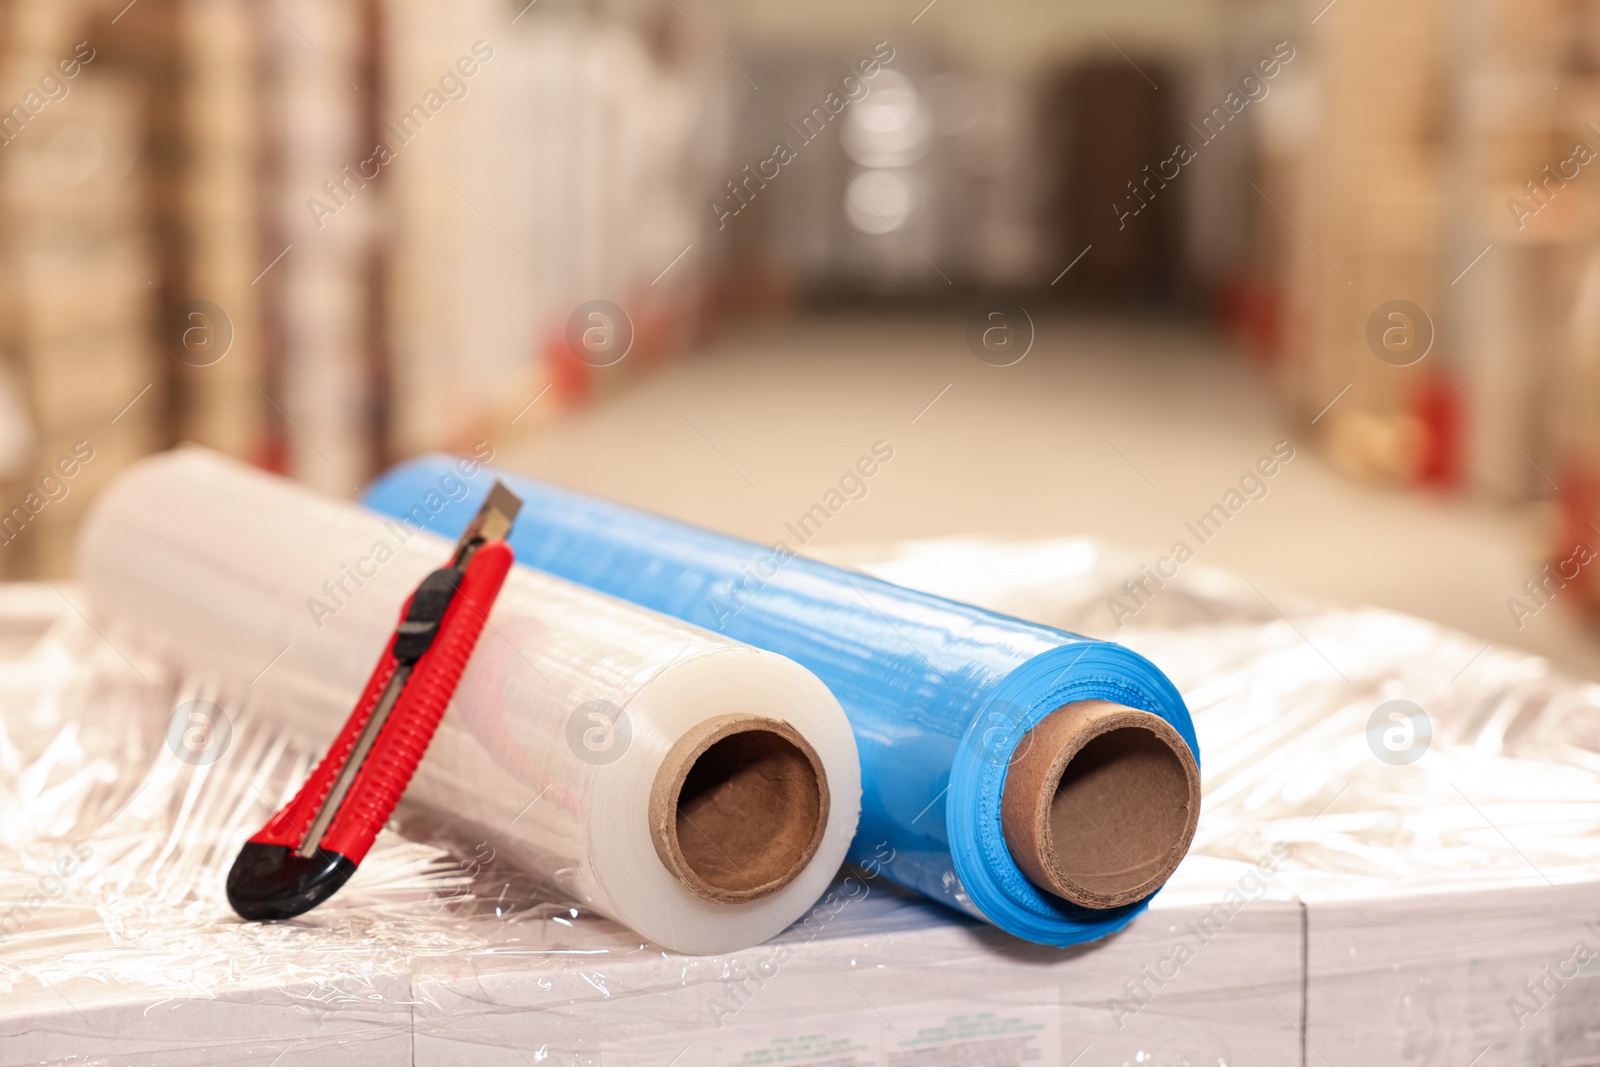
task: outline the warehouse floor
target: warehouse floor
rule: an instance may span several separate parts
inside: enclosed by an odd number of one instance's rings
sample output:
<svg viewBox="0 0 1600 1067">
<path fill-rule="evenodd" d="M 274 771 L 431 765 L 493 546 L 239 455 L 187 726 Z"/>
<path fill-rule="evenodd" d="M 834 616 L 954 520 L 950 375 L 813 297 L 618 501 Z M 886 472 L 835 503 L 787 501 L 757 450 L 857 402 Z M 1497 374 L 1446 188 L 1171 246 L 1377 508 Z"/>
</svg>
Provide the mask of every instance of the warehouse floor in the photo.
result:
<svg viewBox="0 0 1600 1067">
<path fill-rule="evenodd" d="M 1245 572 L 1326 601 L 1352 605 L 1371 603 L 1424 616 L 1490 640 L 1535 651 L 1585 678 L 1600 678 L 1600 638 L 1559 600 L 1518 627 L 1506 603 L 1539 571 L 1549 515 L 1545 505 L 1510 507 L 1363 486 L 1333 472 L 1318 454 L 1313 427 L 1287 422 L 1255 370 L 1209 335 L 1189 328 L 1040 320 L 1035 346 L 1019 364 L 1000 369 L 981 362 L 967 349 L 962 319 L 805 319 L 725 335 L 706 352 L 501 447 L 500 461 L 511 468 L 760 541 L 797 543 L 790 525 L 820 502 L 836 508 L 807 551 L 860 542 L 977 534 L 1022 538 L 1086 534 L 1148 551 L 1153 565 L 1180 538 L 1196 548 L 1195 561 Z M 1188 529 L 1283 440 L 1295 450 L 1243 507 L 1204 543 Z M 880 440 L 894 451 L 852 499 L 824 498 Z"/>
</svg>

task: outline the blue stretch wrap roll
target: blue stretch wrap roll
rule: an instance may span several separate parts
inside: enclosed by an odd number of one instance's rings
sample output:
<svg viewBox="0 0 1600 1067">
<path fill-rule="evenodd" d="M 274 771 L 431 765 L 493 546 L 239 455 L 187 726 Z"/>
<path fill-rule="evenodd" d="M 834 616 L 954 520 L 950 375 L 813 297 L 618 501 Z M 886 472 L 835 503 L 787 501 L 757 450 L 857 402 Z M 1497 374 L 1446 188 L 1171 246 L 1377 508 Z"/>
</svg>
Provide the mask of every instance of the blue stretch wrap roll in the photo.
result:
<svg viewBox="0 0 1600 1067">
<path fill-rule="evenodd" d="M 510 539 L 519 562 L 788 657 L 814 672 L 837 695 L 854 729 L 861 759 L 863 811 L 850 859 L 875 865 L 902 884 L 1032 942 L 1070 946 L 1122 929 L 1150 899 L 1103 911 L 1080 907 L 1037 889 L 1012 860 L 1001 829 L 1001 791 L 1016 742 L 1046 715 L 1069 702 L 1099 698 L 1153 713 L 1170 723 L 1199 757 L 1190 714 L 1173 684 L 1145 658 L 1117 644 L 1093 640 L 907 589 L 794 555 L 782 544 L 769 548 L 521 477 L 500 474 L 461 460 L 432 455 L 401 465 L 380 478 L 364 497 L 368 507 L 455 538 L 475 512 L 497 476 L 525 500 Z"/>
</svg>

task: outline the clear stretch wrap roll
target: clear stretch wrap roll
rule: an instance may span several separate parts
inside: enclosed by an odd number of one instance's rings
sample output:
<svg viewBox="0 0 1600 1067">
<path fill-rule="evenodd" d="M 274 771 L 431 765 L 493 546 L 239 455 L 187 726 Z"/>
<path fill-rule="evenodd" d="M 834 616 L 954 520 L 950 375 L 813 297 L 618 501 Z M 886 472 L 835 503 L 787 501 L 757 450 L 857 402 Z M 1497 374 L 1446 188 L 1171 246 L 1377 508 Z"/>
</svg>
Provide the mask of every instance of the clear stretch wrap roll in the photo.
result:
<svg viewBox="0 0 1600 1067">
<path fill-rule="evenodd" d="M 914 591 L 794 555 L 788 545 L 761 546 L 522 478 L 499 475 L 528 502 L 511 540 L 520 562 L 790 657 L 816 673 L 841 701 L 856 733 L 864 786 L 862 820 L 850 858 L 881 867 L 895 880 L 1034 942 L 1063 945 L 1093 940 L 1126 926 L 1172 872 L 1192 841 L 1200 804 L 1198 750 L 1189 712 L 1174 685 L 1149 661 L 1127 649 Z M 406 463 L 381 478 L 365 497 L 368 506 L 448 534 L 461 530 L 496 475 L 485 470 L 460 479 L 469 462 L 434 456 Z"/>
<path fill-rule="evenodd" d="M 507 581 L 447 714 L 406 795 L 467 826 L 574 898 L 668 948 L 697 953 L 723 952 L 759 943 L 788 926 L 816 901 L 843 860 L 858 817 L 860 782 L 855 743 L 837 701 L 813 674 L 783 658 L 528 569 L 517 567 Z M 320 744 L 328 743 L 349 713 L 412 588 L 449 556 L 449 542 L 196 448 L 146 459 L 100 496 L 81 541 L 80 570 L 98 616 L 194 671 L 215 677 Z"/>
</svg>

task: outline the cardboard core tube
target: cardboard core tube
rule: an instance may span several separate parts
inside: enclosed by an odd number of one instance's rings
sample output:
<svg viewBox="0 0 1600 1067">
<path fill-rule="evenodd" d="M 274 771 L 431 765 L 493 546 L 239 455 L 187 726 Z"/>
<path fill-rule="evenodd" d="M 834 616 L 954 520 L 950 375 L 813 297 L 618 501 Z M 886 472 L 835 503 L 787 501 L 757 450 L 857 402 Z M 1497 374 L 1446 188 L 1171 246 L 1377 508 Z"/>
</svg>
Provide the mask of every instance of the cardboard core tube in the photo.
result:
<svg viewBox="0 0 1600 1067">
<path fill-rule="evenodd" d="M 650 808 L 652 838 L 660 860 L 687 888 L 703 898 L 722 904 L 755 900 L 780 890 L 802 871 L 818 851 L 828 821 L 829 795 L 825 771 L 814 748 L 788 723 L 757 716 L 734 715 L 709 720 L 685 734 L 668 753 L 653 784 Z"/>
<path fill-rule="evenodd" d="M 1197 762 L 1181 736 L 1157 715 L 1097 699 L 1064 705 L 1037 724 L 1017 745 L 1002 793 L 1002 830 L 1015 863 L 1037 887 L 1080 906 L 1102 909 L 1134 903 L 1158 889 L 1176 868 L 1191 844 L 1200 811 L 1200 781 Z"/>
</svg>

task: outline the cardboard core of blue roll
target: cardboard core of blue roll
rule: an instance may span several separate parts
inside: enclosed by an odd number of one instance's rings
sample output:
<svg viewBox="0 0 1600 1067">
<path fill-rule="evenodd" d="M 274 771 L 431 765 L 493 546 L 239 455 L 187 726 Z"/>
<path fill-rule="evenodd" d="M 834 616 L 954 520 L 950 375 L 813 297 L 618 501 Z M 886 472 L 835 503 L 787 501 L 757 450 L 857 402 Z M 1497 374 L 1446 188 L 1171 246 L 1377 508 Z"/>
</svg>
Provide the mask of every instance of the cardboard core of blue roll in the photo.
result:
<svg viewBox="0 0 1600 1067">
<path fill-rule="evenodd" d="M 1002 830 L 1014 862 L 1038 888 L 1083 907 L 1101 909 L 1117 907 L 1147 898 L 1169 878 L 1191 845 L 1200 811 L 1200 781 L 1197 761 L 1182 737 L 1159 716 L 1108 701 L 1090 700 L 1066 704 L 1043 719 L 1020 740 L 1007 773 L 1001 804 Z"/>
<path fill-rule="evenodd" d="M 669 751 L 653 782 L 649 815 L 652 840 L 661 862 L 691 891 L 706 900 L 727 904 L 759 899 L 779 891 L 802 872 L 819 850 L 828 821 L 830 796 L 822 760 L 806 739 L 786 722 L 754 715 L 731 715 L 708 720 L 686 733 Z"/>
</svg>

